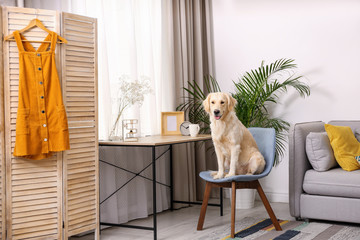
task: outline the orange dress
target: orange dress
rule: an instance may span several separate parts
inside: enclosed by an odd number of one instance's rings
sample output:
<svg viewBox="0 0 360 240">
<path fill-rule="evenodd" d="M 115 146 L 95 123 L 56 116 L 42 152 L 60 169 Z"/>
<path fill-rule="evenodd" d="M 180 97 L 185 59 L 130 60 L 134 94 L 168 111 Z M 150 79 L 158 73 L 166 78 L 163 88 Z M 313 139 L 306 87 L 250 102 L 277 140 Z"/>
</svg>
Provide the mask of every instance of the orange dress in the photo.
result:
<svg viewBox="0 0 360 240">
<path fill-rule="evenodd" d="M 14 31 L 14 35 L 19 51 L 19 95 L 16 128 L 16 134 L 15 147 L 13 155 L 20 157 L 37 160 L 49 157 L 55 152 L 70 149 L 68 125 L 66 113 L 63 103 L 61 89 L 55 63 L 55 50 L 57 38 L 57 34 L 51 31 L 44 41 L 51 41 L 49 51 L 49 43 L 42 43 L 36 51 L 29 42 L 22 42 L 25 38 L 18 31 Z"/>
</svg>

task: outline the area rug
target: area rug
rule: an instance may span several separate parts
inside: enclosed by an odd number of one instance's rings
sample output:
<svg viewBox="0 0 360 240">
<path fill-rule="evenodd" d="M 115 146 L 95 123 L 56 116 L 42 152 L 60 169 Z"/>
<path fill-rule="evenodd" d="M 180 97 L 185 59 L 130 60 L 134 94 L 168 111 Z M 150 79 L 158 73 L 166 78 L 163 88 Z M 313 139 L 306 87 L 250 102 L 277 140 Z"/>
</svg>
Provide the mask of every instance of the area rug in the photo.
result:
<svg viewBox="0 0 360 240">
<path fill-rule="evenodd" d="M 252 240 L 300 240 L 360 240 L 360 227 L 354 226 L 339 225 L 326 223 L 316 222 L 287 221 L 279 220 L 282 230 L 283 231 L 276 231 L 270 219 L 264 219 L 251 224 L 246 227 L 240 229 L 235 229 L 236 233 L 235 238 L 231 238 L 230 235 L 221 240 L 229 240 L 233 239 L 237 240 L 241 239 Z M 246 219 L 242 219 L 246 222 L 252 222 L 251 218 Z"/>
</svg>

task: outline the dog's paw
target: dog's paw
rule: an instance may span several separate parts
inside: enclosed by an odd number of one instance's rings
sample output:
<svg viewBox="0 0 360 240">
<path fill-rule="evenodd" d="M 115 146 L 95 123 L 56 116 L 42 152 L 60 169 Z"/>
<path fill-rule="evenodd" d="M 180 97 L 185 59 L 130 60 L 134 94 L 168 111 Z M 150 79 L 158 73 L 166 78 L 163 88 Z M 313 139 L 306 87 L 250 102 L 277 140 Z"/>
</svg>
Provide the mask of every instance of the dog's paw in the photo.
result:
<svg viewBox="0 0 360 240">
<path fill-rule="evenodd" d="M 252 173 L 246 173 L 246 175 L 255 175 Z"/>
<path fill-rule="evenodd" d="M 215 172 L 214 176 L 213 174 L 213 179 L 219 179 L 223 178 L 223 173 Z"/>
<path fill-rule="evenodd" d="M 210 173 L 212 177 L 213 177 L 219 172 L 215 171 L 213 171 Z"/>
<path fill-rule="evenodd" d="M 235 176 L 235 173 L 229 173 L 225 175 L 225 179 L 226 178 L 230 177 Z"/>
</svg>

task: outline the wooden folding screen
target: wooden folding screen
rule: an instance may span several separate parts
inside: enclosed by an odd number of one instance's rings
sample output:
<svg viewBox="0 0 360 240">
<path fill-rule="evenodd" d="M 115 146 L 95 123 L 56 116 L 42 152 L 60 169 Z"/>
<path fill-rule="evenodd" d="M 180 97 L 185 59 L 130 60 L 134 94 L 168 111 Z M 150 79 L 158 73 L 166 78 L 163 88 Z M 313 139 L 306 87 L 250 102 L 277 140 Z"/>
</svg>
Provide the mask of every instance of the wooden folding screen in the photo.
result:
<svg viewBox="0 0 360 240">
<path fill-rule="evenodd" d="M 96 230 L 96 238 L 99 234 L 98 227 L 99 218 L 98 211 L 98 157 L 97 122 L 97 71 L 96 20 L 75 15 L 63 13 L 61 18 L 59 12 L 53 11 L 24 8 L 2 7 L 3 32 L 5 36 L 16 30 L 21 29 L 27 25 L 31 19 L 37 18 L 42 21 L 47 28 L 60 34 L 68 39 L 68 45 L 57 44 L 56 57 L 58 71 L 62 84 L 63 96 L 68 116 L 71 150 L 59 153 L 48 159 L 36 161 L 17 158 L 12 155 L 14 149 L 19 77 L 18 49 L 15 42 L 4 42 L 3 64 L 4 68 L 4 120 L 5 150 L 0 151 L 1 156 L 5 151 L 6 181 L 6 223 L 7 239 L 66 239 L 72 235 L 91 230 Z M 37 27 L 23 34 L 27 39 L 42 40 L 46 37 L 47 33 Z M 32 43 L 35 49 L 41 44 Z"/>
</svg>

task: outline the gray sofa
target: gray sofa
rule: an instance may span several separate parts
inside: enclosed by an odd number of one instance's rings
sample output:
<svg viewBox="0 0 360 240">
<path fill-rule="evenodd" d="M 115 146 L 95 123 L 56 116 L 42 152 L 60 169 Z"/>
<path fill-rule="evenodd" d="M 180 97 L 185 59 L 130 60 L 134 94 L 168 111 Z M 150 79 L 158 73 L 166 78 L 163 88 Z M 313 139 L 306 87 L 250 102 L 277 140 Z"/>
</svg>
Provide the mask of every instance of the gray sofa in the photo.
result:
<svg viewBox="0 0 360 240">
<path fill-rule="evenodd" d="M 289 141 L 289 196 L 290 214 L 297 219 L 316 219 L 345 222 L 360 223 L 360 170 L 349 172 L 343 170 L 338 166 L 327 171 L 321 172 L 315 171 L 309 162 L 306 152 L 306 137 L 311 132 L 325 132 L 324 122 L 316 122 L 299 123 L 292 126 L 290 130 Z M 331 121 L 329 124 L 341 126 L 350 126 L 354 131 L 360 129 L 360 121 Z"/>
</svg>

